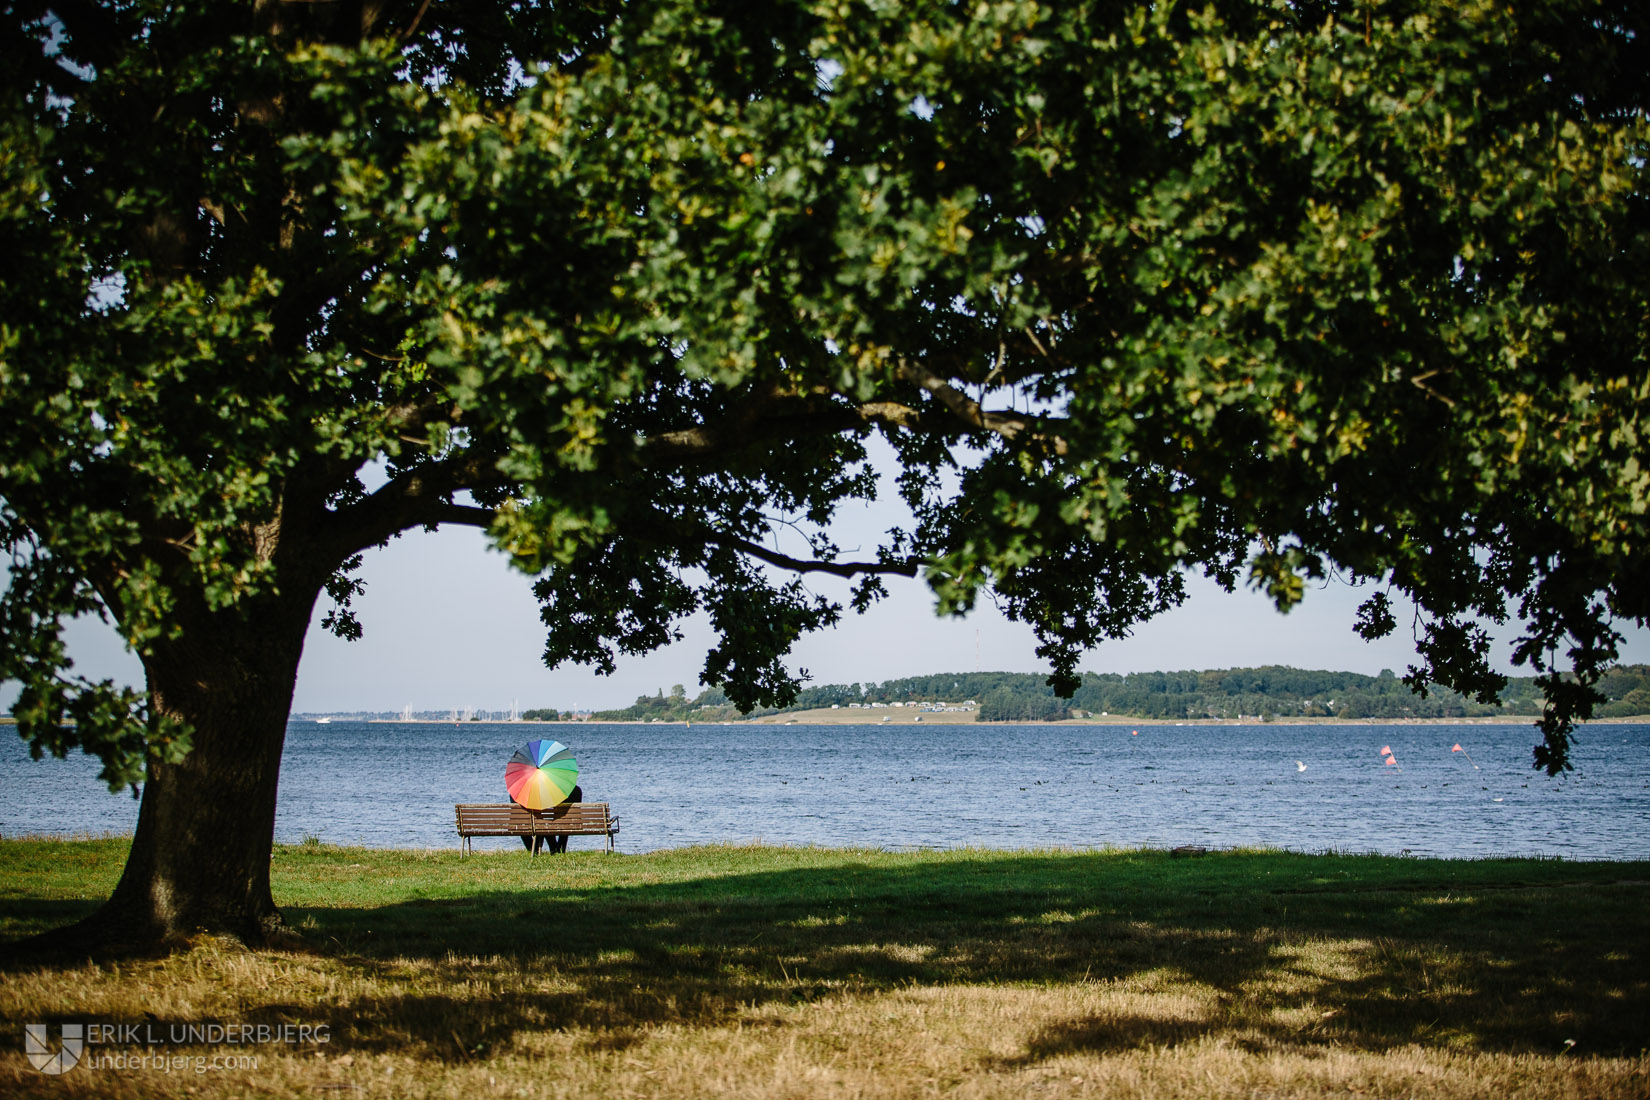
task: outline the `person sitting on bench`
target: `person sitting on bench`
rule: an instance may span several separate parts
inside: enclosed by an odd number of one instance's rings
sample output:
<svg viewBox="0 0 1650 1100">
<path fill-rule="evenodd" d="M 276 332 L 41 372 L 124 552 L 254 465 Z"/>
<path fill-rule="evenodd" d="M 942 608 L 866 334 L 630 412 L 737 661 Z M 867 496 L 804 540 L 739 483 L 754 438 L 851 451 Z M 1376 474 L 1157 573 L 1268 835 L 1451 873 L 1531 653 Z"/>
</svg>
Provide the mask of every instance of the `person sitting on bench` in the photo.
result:
<svg viewBox="0 0 1650 1100">
<path fill-rule="evenodd" d="M 548 844 L 548 851 L 556 853 L 566 853 L 570 836 L 564 835 L 546 837 Z M 575 785 L 564 803 L 568 805 L 582 803 L 582 787 Z"/>
<path fill-rule="evenodd" d="M 566 852 L 569 837 L 565 835 L 558 836 L 536 835 L 522 835 L 521 840 L 531 854 L 536 855 L 541 849 L 553 853 Z M 582 802 L 582 788 L 576 784 L 562 805 Z M 554 811 L 533 811 L 535 817 L 549 817 Z"/>
</svg>

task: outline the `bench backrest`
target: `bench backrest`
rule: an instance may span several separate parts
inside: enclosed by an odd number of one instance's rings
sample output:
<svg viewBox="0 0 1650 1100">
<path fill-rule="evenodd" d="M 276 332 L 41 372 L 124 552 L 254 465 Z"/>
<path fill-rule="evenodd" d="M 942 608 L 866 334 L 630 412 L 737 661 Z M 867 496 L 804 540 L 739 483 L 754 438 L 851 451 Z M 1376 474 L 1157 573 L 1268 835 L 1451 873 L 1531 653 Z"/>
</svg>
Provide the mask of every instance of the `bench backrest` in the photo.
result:
<svg viewBox="0 0 1650 1100">
<path fill-rule="evenodd" d="M 569 830 L 604 832 L 611 826 L 608 803 L 565 803 L 545 812 L 535 813 L 513 803 L 496 804 L 455 804 L 457 827 L 460 833 L 475 831 L 498 831 L 502 833 L 532 834 L 538 832 Z"/>
</svg>

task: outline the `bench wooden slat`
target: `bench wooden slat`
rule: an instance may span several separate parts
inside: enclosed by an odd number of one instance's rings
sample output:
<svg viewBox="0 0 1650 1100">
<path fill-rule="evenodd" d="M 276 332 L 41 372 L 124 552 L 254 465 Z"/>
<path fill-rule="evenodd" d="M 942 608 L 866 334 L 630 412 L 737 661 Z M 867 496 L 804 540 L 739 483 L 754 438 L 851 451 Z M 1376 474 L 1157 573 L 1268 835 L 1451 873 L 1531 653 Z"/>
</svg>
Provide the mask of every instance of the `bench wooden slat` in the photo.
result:
<svg viewBox="0 0 1650 1100">
<path fill-rule="evenodd" d="M 608 803 L 589 803 L 563 804 L 543 813 L 534 813 L 514 803 L 498 804 L 455 804 L 456 825 L 461 841 L 461 851 L 471 850 L 471 838 L 478 836 L 547 836 L 606 835 L 609 849 L 613 849 L 613 837 L 619 830 L 619 820 L 612 815 Z"/>
</svg>

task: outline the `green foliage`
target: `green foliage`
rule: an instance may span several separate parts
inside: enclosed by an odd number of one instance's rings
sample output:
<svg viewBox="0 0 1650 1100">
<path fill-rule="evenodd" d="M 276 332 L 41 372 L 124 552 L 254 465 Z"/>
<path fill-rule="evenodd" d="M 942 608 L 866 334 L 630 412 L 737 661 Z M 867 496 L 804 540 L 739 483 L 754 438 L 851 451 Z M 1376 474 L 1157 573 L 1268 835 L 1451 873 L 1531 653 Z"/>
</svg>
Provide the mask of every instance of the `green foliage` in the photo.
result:
<svg viewBox="0 0 1650 1100">
<path fill-rule="evenodd" d="M 1005 687 L 996 688 L 979 701 L 978 720 L 983 722 L 1002 721 L 1054 721 L 1069 717 L 1070 711 L 1052 696 L 1046 685 L 1039 685 L 1045 689 L 1015 692 Z"/>
<path fill-rule="evenodd" d="M 1595 709 L 1598 716 L 1618 718 L 1650 715 L 1650 665 L 1627 665 L 1614 668 L 1605 673 L 1596 687 L 1606 700 Z"/>
<path fill-rule="evenodd" d="M 1375 677 L 1352 673 L 1272 667 L 1119 674 L 1086 673 L 1071 696 L 1058 697 L 1043 676 L 1017 673 L 947 673 L 868 684 L 810 686 L 802 691 L 797 705 L 809 708 L 847 702 L 946 701 L 978 700 L 980 721 L 1046 721 L 1067 718 L 1071 713 L 1162 719 L 1225 719 L 1243 716 L 1395 719 L 1540 715 L 1543 699 L 1537 677 L 1509 678 L 1498 705 L 1486 704 L 1448 689 L 1436 689 L 1419 698 L 1388 670 Z M 1650 686 L 1650 667 L 1625 665 L 1609 672 L 1600 687 L 1609 700 L 1599 710 L 1606 717 L 1646 713 L 1624 708 L 1640 704 Z"/>
<path fill-rule="evenodd" d="M 480 526 L 538 582 L 550 662 L 612 663 L 675 639 L 685 616 L 706 612 L 720 635 L 702 674 L 739 709 L 791 704 L 806 673 L 785 663 L 798 636 L 836 621 L 842 608 L 787 574 L 922 575 L 948 613 L 987 597 L 1035 630 L 1056 693 L 1078 690 L 1081 654 L 1182 600 L 1187 569 L 1258 586 L 1286 609 L 1331 571 L 1369 578 L 1418 602 L 1422 664 L 1405 678 L 1489 701 L 1502 689 L 1477 621 L 1521 618 L 1516 659 L 1539 674 L 1545 705 L 1537 764 L 1562 770 L 1572 721 L 1590 713 L 1617 641 L 1611 619 L 1650 616 L 1650 470 L 1642 461 L 1650 405 L 1646 102 L 1650 16 L 1634 5 L 1364 4 L 1146 4 L 694 4 L 222 5 L 138 3 L 8 7 L 0 111 L 0 389 L 0 548 L 7 552 L 0 676 L 23 684 L 16 715 L 36 751 L 92 750 L 115 787 L 200 736 L 188 713 L 74 677 L 60 639 L 68 616 L 106 613 L 149 667 L 207 663 L 228 620 L 252 625 L 329 595 L 328 627 L 353 638 L 358 555 L 403 531 L 453 522 Z M 863 441 L 874 432 L 892 442 L 915 524 L 853 561 L 822 532 L 839 506 L 875 493 Z M 1396 628 L 1383 593 L 1358 620 L 1367 637 Z M 250 644 L 234 675 L 260 665 Z"/>
<path fill-rule="evenodd" d="M 1505 687 L 1505 705 L 1484 704 L 1447 689 L 1437 689 L 1420 698 L 1390 674 L 1376 678 L 1358 674 L 1270 666 L 1193 672 L 1129 674 L 1090 674 L 1072 698 L 1072 707 L 1090 712 L 1164 719 L 1236 718 L 1241 716 L 1392 719 L 1539 715 L 1542 700 L 1534 677 L 1512 678 Z"/>
<path fill-rule="evenodd" d="M 773 708 L 739 711 L 721 690 L 712 688 L 702 692 L 691 701 L 686 697 L 684 685 L 675 685 L 669 697 L 661 690 L 654 696 L 641 695 L 631 707 L 595 712 L 592 717 L 598 721 L 662 721 L 675 722 L 706 721 L 726 721 L 755 714 L 771 713 Z"/>
</svg>

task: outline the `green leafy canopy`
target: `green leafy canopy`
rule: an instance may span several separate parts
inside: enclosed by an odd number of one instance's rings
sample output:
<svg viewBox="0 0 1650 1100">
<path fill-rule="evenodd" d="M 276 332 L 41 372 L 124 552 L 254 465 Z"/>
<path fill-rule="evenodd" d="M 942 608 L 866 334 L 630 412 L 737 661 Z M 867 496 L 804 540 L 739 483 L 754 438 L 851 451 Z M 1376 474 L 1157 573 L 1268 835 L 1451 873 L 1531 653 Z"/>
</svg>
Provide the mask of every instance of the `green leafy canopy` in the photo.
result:
<svg viewBox="0 0 1650 1100">
<path fill-rule="evenodd" d="M 668 642 L 682 617 L 704 609 L 721 635 L 704 675 L 743 708 L 795 698 L 790 645 L 843 610 L 790 575 L 824 571 L 869 582 L 884 574 L 924 575 L 944 612 L 966 610 L 985 592 L 1036 631 L 1056 689 L 1070 692 L 1081 653 L 1181 600 L 1186 569 L 1260 587 L 1285 609 L 1331 571 L 1375 582 L 1357 629 L 1371 637 L 1397 629 L 1387 592 L 1414 597 L 1422 661 L 1408 679 L 1494 697 L 1485 620 L 1525 624 L 1514 658 L 1546 676 L 1539 765 L 1557 772 L 1618 640 L 1610 622 L 1650 616 L 1644 410 L 1650 397 L 1645 97 L 1650 16 L 1630 2 L 1400 3 L 700 2 L 245 4 L 7 3 L 0 136 L 0 544 L 8 553 L 0 676 L 24 685 L 15 714 L 37 751 L 95 751 L 116 787 L 200 735 L 138 695 L 75 677 L 60 637 L 68 616 L 105 613 L 145 661 L 186 647 L 195 624 L 328 595 L 328 627 L 354 637 L 360 553 L 404 530 L 453 523 L 481 526 L 537 580 L 550 660 L 597 664 Z M 840 504 L 875 492 L 864 444 L 875 433 L 892 442 L 915 523 L 850 561 L 820 533 Z"/>
</svg>

